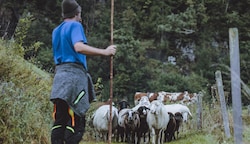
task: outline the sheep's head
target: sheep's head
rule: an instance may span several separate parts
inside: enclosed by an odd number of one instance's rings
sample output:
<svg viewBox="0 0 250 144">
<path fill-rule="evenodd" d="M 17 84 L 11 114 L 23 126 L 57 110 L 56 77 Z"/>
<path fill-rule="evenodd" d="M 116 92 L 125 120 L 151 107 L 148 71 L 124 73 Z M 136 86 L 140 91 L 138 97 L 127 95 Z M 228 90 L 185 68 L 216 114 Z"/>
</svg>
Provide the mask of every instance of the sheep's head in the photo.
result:
<svg viewBox="0 0 250 144">
<path fill-rule="evenodd" d="M 160 108 L 162 104 L 163 105 L 159 100 L 155 100 L 151 102 L 150 108 L 150 112 L 153 114 L 157 114 L 157 116 L 160 112 Z"/>
<path fill-rule="evenodd" d="M 151 110 L 149 108 L 145 106 L 142 106 L 137 109 L 139 110 L 137 110 L 140 116 L 146 116 L 148 112 L 148 110 Z"/>
</svg>

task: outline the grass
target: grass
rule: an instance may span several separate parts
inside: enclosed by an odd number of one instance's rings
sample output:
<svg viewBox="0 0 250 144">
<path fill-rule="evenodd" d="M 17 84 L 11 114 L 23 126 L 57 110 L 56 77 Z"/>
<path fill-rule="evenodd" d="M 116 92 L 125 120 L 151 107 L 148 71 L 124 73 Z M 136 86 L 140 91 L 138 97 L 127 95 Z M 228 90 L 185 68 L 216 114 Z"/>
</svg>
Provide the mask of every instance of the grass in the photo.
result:
<svg viewBox="0 0 250 144">
<path fill-rule="evenodd" d="M 188 144 L 214 144 L 219 143 L 214 139 L 213 135 L 205 135 L 204 133 L 192 132 L 188 134 L 181 134 L 179 138 L 176 140 L 170 141 L 172 142 L 168 142 L 166 143 L 177 144 L 183 143 Z M 83 141 L 79 144 L 104 144 L 104 142 L 87 141 Z M 112 143 L 114 144 L 118 144 L 118 143 L 117 143 L 112 140 Z M 120 143 L 119 144 L 123 144 L 124 143 Z"/>
</svg>

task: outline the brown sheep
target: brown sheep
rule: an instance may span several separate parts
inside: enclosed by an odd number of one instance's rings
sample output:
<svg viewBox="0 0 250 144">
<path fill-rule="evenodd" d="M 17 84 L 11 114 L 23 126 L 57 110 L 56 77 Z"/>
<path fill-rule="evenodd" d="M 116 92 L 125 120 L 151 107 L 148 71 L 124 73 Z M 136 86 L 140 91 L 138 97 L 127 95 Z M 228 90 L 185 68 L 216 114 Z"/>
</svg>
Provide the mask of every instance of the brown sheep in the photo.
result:
<svg viewBox="0 0 250 144">
<path fill-rule="evenodd" d="M 164 132 L 165 133 L 165 137 L 164 142 L 169 142 L 173 140 L 171 139 L 175 136 L 174 135 L 176 128 L 176 124 L 175 115 L 173 114 L 174 113 L 168 112 L 170 119 L 166 129 Z"/>
<path fill-rule="evenodd" d="M 174 117 L 176 121 L 176 128 L 174 133 L 177 132 L 177 139 L 178 137 L 179 131 L 179 127 L 180 127 L 183 121 L 183 117 L 181 113 L 180 112 L 176 112 L 174 116 Z M 176 139 L 175 136 L 174 134 L 174 139 Z"/>
</svg>

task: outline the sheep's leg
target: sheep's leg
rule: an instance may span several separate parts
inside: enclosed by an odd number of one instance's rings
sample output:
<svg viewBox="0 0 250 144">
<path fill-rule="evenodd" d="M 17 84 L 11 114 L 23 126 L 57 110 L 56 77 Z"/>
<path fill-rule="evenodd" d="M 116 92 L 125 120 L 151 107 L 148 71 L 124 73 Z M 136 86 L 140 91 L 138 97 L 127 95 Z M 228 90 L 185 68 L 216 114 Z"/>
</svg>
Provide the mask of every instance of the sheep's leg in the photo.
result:
<svg viewBox="0 0 250 144">
<path fill-rule="evenodd" d="M 141 132 L 137 132 L 137 136 L 136 134 L 137 139 L 137 143 L 140 144 L 141 142 L 142 137 L 143 133 Z"/>
<path fill-rule="evenodd" d="M 126 139 L 125 137 L 126 142 L 130 143 L 131 141 L 131 131 L 128 129 L 127 128 L 125 132 L 126 134 Z"/>
<path fill-rule="evenodd" d="M 148 137 L 147 138 L 148 141 L 146 142 L 150 142 L 151 140 L 151 136 L 149 131 L 147 134 Z"/>
<path fill-rule="evenodd" d="M 178 140 L 179 131 L 178 129 L 177 134 L 177 138 Z"/>
<path fill-rule="evenodd" d="M 142 138 L 144 144 L 146 141 L 146 133 L 142 133 L 141 139 Z"/>
<path fill-rule="evenodd" d="M 97 143 L 99 140 L 99 136 L 100 136 L 99 132 L 95 132 L 95 136 Z"/>
<path fill-rule="evenodd" d="M 120 132 L 119 126 L 118 125 L 116 137 L 116 142 L 119 142 Z"/>
<path fill-rule="evenodd" d="M 157 133 L 155 134 L 156 138 L 155 141 L 156 139 L 156 144 L 162 144 L 160 142 L 160 138 L 159 133 Z"/>
<path fill-rule="evenodd" d="M 173 137 L 174 137 L 174 133 L 172 131 L 170 134 L 169 141 L 168 139 L 169 142 L 172 141 Z"/>
<path fill-rule="evenodd" d="M 156 142 L 157 144 L 161 144 L 161 138 L 160 131 L 158 130 L 156 130 L 155 133 L 156 138 Z"/>
<path fill-rule="evenodd" d="M 165 139 L 164 135 L 165 136 L 164 134 L 164 130 L 162 128 L 159 132 L 160 142 L 160 144 L 163 144 L 164 142 L 164 137 Z"/>
<path fill-rule="evenodd" d="M 138 144 L 138 139 L 137 132 L 135 132 L 134 135 L 134 144 Z"/>
<path fill-rule="evenodd" d="M 152 136 L 152 141 L 151 139 L 152 144 L 155 144 L 156 141 L 155 136 L 155 131 L 153 127 L 151 130 L 150 136 Z"/>
<path fill-rule="evenodd" d="M 132 131 L 132 143 L 135 143 L 135 133 L 136 132 Z"/>
<path fill-rule="evenodd" d="M 107 142 L 108 137 L 108 133 L 104 132 L 103 134 L 104 142 Z"/>
<path fill-rule="evenodd" d="M 175 133 L 178 131 L 174 131 L 173 135 L 173 139 L 176 140 Z"/>
<path fill-rule="evenodd" d="M 117 134 L 116 141 L 118 142 L 124 142 L 124 128 L 119 126 L 118 126 L 117 130 Z M 121 141 L 120 140 L 121 137 Z"/>
<path fill-rule="evenodd" d="M 168 133 L 165 129 L 164 134 L 165 138 L 164 136 L 164 142 L 167 142 L 168 140 Z"/>
<path fill-rule="evenodd" d="M 155 131 L 156 141 L 157 144 L 163 144 L 163 141 L 164 137 L 162 129 L 158 130 Z"/>
</svg>

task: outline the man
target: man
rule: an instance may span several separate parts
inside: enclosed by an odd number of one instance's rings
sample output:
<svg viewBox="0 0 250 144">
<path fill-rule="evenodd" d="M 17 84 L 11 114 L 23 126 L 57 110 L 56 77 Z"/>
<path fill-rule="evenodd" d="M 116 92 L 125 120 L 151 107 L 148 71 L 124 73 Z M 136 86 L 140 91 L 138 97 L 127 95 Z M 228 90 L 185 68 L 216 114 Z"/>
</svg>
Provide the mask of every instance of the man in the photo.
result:
<svg viewBox="0 0 250 144">
<path fill-rule="evenodd" d="M 54 109 L 53 114 L 54 122 L 51 133 L 51 144 L 77 144 L 81 141 L 85 128 L 85 114 L 89 108 L 91 100 L 95 97 L 92 81 L 90 76 L 87 72 L 87 66 L 86 55 L 101 55 L 108 56 L 115 55 L 116 51 L 116 45 L 111 45 L 104 49 L 97 48 L 87 45 L 87 40 L 85 36 L 83 27 L 80 22 L 81 20 L 81 8 L 78 3 L 74 0 L 63 0 L 62 5 L 62 10 L 63 22 L 53 30 L 52 37 L 52 41 L 53 53 L 54 61 L 56 65 L 56 71 L 53 83 L 50 99 L 54 105 Z"/>
</svg>

